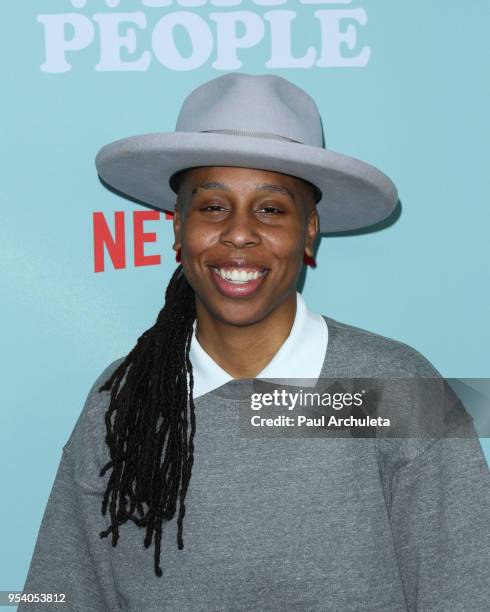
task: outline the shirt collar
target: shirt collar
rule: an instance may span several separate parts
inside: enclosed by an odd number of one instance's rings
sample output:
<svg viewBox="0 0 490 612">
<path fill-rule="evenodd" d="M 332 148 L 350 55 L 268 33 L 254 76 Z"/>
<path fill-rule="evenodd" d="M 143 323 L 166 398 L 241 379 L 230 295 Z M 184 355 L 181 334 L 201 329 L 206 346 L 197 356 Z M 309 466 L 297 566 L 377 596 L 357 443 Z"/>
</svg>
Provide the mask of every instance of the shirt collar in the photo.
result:
<svg viewBox="0 0 490 612">
<path fill-rule="evenodd" d="M 324 362 L 328 344 L 328 327 L 324 318 L 308 308 L 301 294 L 297 291 L 296 314 L 290 333 L 270 362 L 255 378 L 274 380 L 287 385 L 287 379 L 294 379 L 295 383 L 304 386 L 311 386 L 315 384 L 320 374 Z M 233 380 L 232 376 L 217 364 L 198 342 L 196 335 L 196 320 L 194 323 L 189 356 L 192 365 L 194 382 L 193 395 L 194 399 L 212 391 Z"/>
</svg>

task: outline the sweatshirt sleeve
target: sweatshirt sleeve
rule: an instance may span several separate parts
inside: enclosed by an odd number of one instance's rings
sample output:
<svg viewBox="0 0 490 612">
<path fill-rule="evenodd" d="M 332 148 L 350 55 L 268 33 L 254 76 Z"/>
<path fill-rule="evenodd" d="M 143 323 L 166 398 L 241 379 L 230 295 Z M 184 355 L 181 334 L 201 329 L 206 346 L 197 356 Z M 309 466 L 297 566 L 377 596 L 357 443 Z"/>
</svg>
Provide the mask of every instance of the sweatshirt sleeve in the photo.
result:
<svg viewBox="0 0 490 612">
<path fill-rule="evenodd" d="M 434 442 L 422 453 L 398 471 L 393 480 L 391 498 L 391 520 L 402 581 L 404 586 L 408 610 L 420 612 L 482 612 L 490 609 L 490 474 L 476 432 L 474 436 L 462 438 L 441 438 Z"/>
<path fill-rule="evenodd" d="M 120 607 L 111 568 L 110 554 L 111 538 L 100 539 L 99 533 L 107 527 L 107 519 L 101 515 L 102 496 L 105 488 L 99 475 L 103 454 L 103 431 L 100 425 L 103 420 L 109 392 L 98 393 L 97 389 L 120 361 L 110 365 L 96 381 L 90 391 L 81 414 L 67 443 L 64 447 L 55 479 L 42 520 L 23 591 L 25 593 L 38 593 L 65 594 L 64 603 L 21 603 L 17 610 L 21 612 L 60 609 L 78 611 L 118 611 Z"/>
</svg>

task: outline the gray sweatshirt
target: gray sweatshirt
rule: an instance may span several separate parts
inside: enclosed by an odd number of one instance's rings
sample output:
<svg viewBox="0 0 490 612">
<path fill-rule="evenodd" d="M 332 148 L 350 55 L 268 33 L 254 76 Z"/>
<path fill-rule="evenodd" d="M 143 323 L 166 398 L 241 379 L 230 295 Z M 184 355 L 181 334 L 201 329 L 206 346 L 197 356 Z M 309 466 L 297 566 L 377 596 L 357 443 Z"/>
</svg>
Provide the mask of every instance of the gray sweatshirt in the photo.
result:
<svg viewBox="0 0 490 612">
<path fill-rule="evenodd" d="M 120 538 L 116 547 L 98 534 L 109 526 L 109 517 L 101 515 L 101 501 L 108 475 L 100 479 L 99 471 L 110 458 L 104 439 L 109 391 L 99 394 L 96 390 L 122 360 L 113 362 L 94 383 L 72 434 L 63 449 L 60 465 L 46 508 L 24 588 L 27 593 L 66 593 L 66 604 L 21 604 L 18 611 L 65 609 L 85 612 L 111 610 L 193 612 L 290 612 L 387 612 L 408 611 L 481 612 L 490 610 L 490 474 L 471 419 L 468 438 L 401 439 L 309 437 L 250 438 L 239 435 L 238 411 L 250 398 L 252 381 L 234 380 L 196 400 L 196 430 L 193 472 L 187 494 L 183 536 L 185 549 L 178 551 L 176 517 L 163 525 L 161 564 L 163 577 L 155 577 L 153 566 L 154 548 L 144 549 L 144 531 L 130 521 L 119 527 Z M 329 328 L 329 342 L 321 377 L 433 377 L 439 375 L 425 358 L 405 344 L 325 318 Z"/>
</svg>

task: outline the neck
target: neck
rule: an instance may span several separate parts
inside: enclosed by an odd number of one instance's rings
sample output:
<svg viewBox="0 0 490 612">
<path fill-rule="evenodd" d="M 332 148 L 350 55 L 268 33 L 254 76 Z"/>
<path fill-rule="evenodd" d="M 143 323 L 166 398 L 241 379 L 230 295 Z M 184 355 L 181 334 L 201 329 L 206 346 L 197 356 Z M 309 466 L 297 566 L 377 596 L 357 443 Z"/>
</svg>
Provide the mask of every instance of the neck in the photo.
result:
<svg viewBox="0 0 490 612">
<path fill-rule="evenodd" d="M 234 378 L 254 378 L 267 366 L 289 335 L 296 315 L 296 290 L 261 320 L 249 325 L 241 326 L 231 325 L 217 319 L 197 300 L 196 305 L 196 337 L 201 346 L 223 370 L 227 372 Z"/>
</svg>

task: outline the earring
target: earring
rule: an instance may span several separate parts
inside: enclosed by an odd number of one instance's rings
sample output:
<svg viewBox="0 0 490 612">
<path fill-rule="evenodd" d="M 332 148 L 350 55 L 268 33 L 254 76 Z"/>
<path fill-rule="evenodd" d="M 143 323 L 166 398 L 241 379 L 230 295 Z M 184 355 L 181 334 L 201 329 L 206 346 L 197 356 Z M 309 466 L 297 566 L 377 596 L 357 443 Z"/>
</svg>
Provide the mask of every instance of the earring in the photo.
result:
<svg viewBox="0 0 490 612">
<path fill-rule="evenodd" d="M 177 263 L 180 263 L 181 261 L 181 250 L 180 248 L 176 250 L 176 254 L 175 258 Z"/>
<path fill-rule="evenodd" d="M 313 267 L 316 267 L 316 261 L 314 257 L 310 257 L 310 256 L 306 254 L 306 251 L 304 254 L 303 260 L 305 265 Z"/>
</svg>

